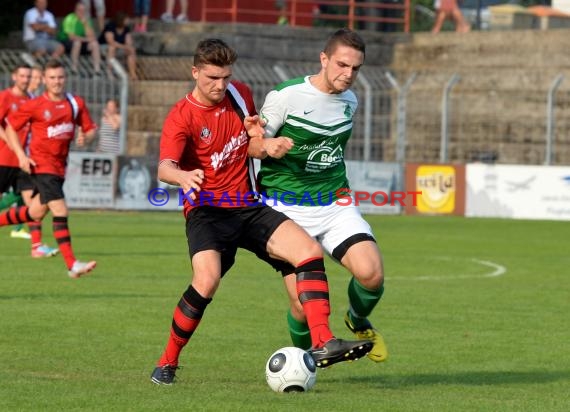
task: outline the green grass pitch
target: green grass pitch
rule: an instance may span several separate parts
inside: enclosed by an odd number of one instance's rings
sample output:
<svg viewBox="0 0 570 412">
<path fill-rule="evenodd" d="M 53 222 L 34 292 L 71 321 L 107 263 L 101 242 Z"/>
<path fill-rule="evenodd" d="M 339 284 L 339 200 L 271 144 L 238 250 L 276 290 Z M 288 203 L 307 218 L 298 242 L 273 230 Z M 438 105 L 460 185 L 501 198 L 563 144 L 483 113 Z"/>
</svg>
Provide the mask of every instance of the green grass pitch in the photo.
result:
<svg viewBox="0 0 570 412">
<path fill-rule="evenodd" d="M 368 216 L 385 257 L 386 294 L 371 319 L 382 331 L 390 350 L 390 360 L 380 365 L 365 359 L 319 371 L 314 389 L 306 394 L 274 394 L 265 383 L 264 370 L 266 359 L 276 349 L 290 344 L 285 319 L 287 301 L 280 276 L 250 253 L 241 251 L 204 317 L 203 322 L 182 355 L 178 383 L 170 388 L 151 385 L 149 376 L 165 344 L 174 307 L 189 282 L 191 273 L 185 242 L 183 218 L 180 213 L 91 212 L 72 211 L 70 222 L 76 254 L 81 259 L 97 259 L 98 267 L 90 278 L 68 280 L 61 256 L 40 261 L 29 257 L 28 241 L 9 238 L 9 228 L 0 228 L 0 411 L 308 411 L 570 411 L 570 223 L 439 217 Z M 332 304 L 331 326 L 338 337 L 351 337 L 341 321 L 346 307 L 347 272 L 329 260 L 327 264 Z M 44 240 L 52 246 L 51 219 L 46 219 Z"/>
</svg>

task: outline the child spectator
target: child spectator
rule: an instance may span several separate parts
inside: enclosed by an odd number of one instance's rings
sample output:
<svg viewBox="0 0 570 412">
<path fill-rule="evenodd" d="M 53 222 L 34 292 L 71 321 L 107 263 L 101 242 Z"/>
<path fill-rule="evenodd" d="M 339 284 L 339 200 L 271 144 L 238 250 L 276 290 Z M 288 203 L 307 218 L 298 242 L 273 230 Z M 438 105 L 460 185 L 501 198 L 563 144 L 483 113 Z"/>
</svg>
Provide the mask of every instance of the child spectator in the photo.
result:
<svg viewBox="0 0 570 412">
<path fill-rule="evenodd" d="M 115 99 L 109 99 L 107 102 L 102 115 L 99 131 L 99 140 L 97 150 L 99 152 L 105 153 L 120 154 L 120 127 L 121 121 L 118 103 Z"/>
</svg>

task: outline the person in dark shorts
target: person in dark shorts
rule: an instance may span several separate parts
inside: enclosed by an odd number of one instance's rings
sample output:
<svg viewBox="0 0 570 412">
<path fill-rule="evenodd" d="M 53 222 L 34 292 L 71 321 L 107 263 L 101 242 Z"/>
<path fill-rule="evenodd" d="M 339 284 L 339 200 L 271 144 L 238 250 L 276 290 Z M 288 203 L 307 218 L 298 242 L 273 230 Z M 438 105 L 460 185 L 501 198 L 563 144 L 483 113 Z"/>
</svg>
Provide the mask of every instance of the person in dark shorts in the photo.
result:
<svg viewBox="0 0 570 412">
<path fill-rule="evenodd" d="M 12 72 L 13 86 L 0 92 L 0 211 L 16 204 L 20 205 L 29 204 L 33 187 L 28 176 L 20 170 L 18 158 L 8 145 L 5 130 L 8 115 L 18 110 L 20 106 L 33 97 L 28 91 L 33 71 L 28 64 L 18 64 Z M 58 253 L 58 249 L 50 247 L 42 243 L 42 222 L 28 222 L 29 232 L 25 231 L 23 224 L 15 225 L 9 234 L 13 238 L 31 239 L 31 256 L 35 258 L 51 257 Z M 26 147 L 29 137 L 29 127 L 23 127 L 18 134 L 21 144 Z"/>
<path fill-rule="evenodd" d="M 62 63 L 57 60 L 51 60 L 46 63 L 44 71 L 44 82 L 46 90 L 44 94 L 21 105 L 18 111 L 8 115 L 6 132 L 9 145 L 16 154 L 21 169 L 30 175 L 34 186 L 33 196 L 29 206 L 14 207 L 0 214 L 0 226 L 3 226 L 42 220 L 49 210 L 53 216 L 53 233 L 66 264 L 69 278 L 78 278 L 92 271 L 96 265 L 95 261 L 84 262 L 77 260 L 71 245 L 71 236 L 68 226 L 68 212 L 63 191 L 65 172 L 70 145 L 76 134 L 76 127 L 80 128 L 77 134 L 76 143 L 81 146 L 88 140 L 93 139 L 96 127 L 82 98 L 65 92 L 66 73 Z M 17 133 L 29 123 L 33 137 L 29 145 L 29 156 L 24 150 Z"/>
<path fill-rule="evenodd" d="M 294 222 L 255 198 L 253 177 L 248 166 L 248 140 L 252 137 L 263 133 L 250 90 L 245 84 L 231 80 L 232 66 L 237 57 L 237 53 L 220 39 L 206 39 L 200 41 L 195 52 L 192 73 L 195 84 L 194 88 L 172 108 L 164 123 L 161 138 L 158 177 L 163 182 L 180 186 L 183 192 L 184 214 L 186 218 L 186 231 L 193 272 L 192 281 L 175 308 L 168 343 L 151 376 L 152 383 L 168 385 L 173 383 L 181 351 L 195 331 L 222 278 L 233 265 L 237 248 L 249 250 L 284 274 L 296 273 L 299 298 L 307 317 L 313 345 L 311 352 L 318 366 L 329 366 L 337 362 L 355 360 L 367 354 L 373 346 L 369 340 L 349 341 L 335 338 L 329 326 L 330 311 L 327 280 L 322 251 L 318 243 Z"/>
</svg>

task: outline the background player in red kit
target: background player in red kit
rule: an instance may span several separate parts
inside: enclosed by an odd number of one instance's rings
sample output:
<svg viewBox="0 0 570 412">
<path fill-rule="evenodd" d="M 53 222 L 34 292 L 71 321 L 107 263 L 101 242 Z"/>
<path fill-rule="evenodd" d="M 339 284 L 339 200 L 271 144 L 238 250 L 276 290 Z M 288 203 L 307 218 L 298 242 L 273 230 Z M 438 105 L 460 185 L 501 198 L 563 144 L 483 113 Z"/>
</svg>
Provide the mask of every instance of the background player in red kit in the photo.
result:
<svg viewBox="0 0 570 412">
<path fill-rule="evenodd" d="M 297 275 L 297 290 L 308 320 L 313 346 L 312 354 L 318 366 L 327 366 L 340 361 L 359 359 L 371 350 L 371 341 L 345 341 L 334 337 L 329 327 L 328 319 L 330 312 L 327 281 L 322 252 L 317 242 L 286 216 L 244 194 L 253 190 L 248 168 L 248 135 L 236 107 L 240 107 L 250 132 L 262 135 L 261 127 L 254 127 L 259 121 L 259 117 L 249 117 L 255 110 L 251 92 L 247 86 L 238 82 L 230 82 L 233 64 L 237 57 L 236 53 L 221 40 L 209 38 L 198 43 L 191 74 L 196 82 L 193 91 L 175 105 L 165 120 L 161 137 L 158 176 L 161 181 L 180 186 L 187 195 L 184 200 L 184 212 L 186 219 L 186 231 L 193 270 L 192 283 L 184 293 L 175 309 L 169 339 L 165 350 L 150 378 L 155 384 L 173 384 L 180 353 L 196 329 L 223 276 L 233 264 L 238 246 L 247 249 L 285 274 L 291 268 Z"/>
<path fill-rule="evenodd" d="M 11 206 L 17 202 L 21 205 L 30 203 L 33 190 L 33 185 L 28 175 L 20 170 L 18 158 L 8 145 L 5 131 L 7 115 L 17 111 L 20 106 L 29 100 L 32 96 L 27 92 L 31 78 L 32 69 L 26 63 L 16 66 L 12 73 L 13 86 L 0 92 L 0 193 L 8 192 L 0 200 L 0 210 Z M 59 251 L 42 243 L 41 228 L 41 222 L 29 222 L 31 236 L 26 233 L 31 240 L 31 256 L 37 258 L 53 256 Z M 18 135 L 23 148 L 27 145 L 29 126 L 19 129 Z M 21 237 L 23 230 L 18 230 L 16 236 L 12 233 L 13 237 Z M 7 191 L 11 186 L 12 192 Z"/>
<path fill-rule="evenodd" d="M 23 104 L 17 112 L 10 114 L 7 120 L 8 125 L 6 131 L 8 142 L 18 157 L 20 168 L 25 172 L 30 174 L 35 187 L 34 196 L 29 206 L 16 207 L 0 214 L 0 226 L 41 220 L 49 209 L 53 216 L 53 233 L 68 269 L 68 275 L 72 278 L 77 278 L 93 270 L 96 265 L 95 261 L 83 262 L 76 260 L 71 244 L 71 236 L 68 227 L 68 212 L 63 191 L 65 172 L 70 145 L 75 136 L 77 126 L 81 127 L 76 138 L 78 146 L 83 145 L 86 139 L 92 139 L 95 134 L 96 125 L 91 118 L 82 98 L 65 92 L 66 72 L 60 61 L 52 60 L 46 64 L 44 71 L 44 81 L 46 92 L 42 95 Z M 29 157 L 24 151 L 17 134 L 19 130 L 25 127 L 30 122 L 32 137 L 29 147 Z"/>
</svg>

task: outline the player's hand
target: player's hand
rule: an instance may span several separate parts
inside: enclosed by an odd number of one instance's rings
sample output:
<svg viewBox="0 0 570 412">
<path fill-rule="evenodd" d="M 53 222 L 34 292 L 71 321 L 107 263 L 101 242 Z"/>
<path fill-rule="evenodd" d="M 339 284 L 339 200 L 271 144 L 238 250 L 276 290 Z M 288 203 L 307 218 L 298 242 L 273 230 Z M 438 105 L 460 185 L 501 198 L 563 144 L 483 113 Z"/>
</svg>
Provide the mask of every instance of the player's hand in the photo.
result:
<svg viewBox="0 0 570 412">
<path fill-rule="evenodd" d="M 257 115 L 253 116 L 246 116 L 244 119 L 244 126 L 248 134 L 252 138 L 263 138 L 265 132 L 264 127 L 266 124 L 266 120 Z"/>
<path fill-rule="evenodd" d="M 19 159 L 19 165 L 21 170 L 30 175 L 32 168 L 36 166 L 36 162 L 32 159 L 26 156 L 23 156 L 23 157 Z"/>
<path fill-rule="evenodd" d="M 85 144 L 85 135 L 80 129 L 77 134 L 76 143 L 77 147 L 83 147 Z"/>
<path fill-rule="evenodd" d="M 268 156 L 277 159 L 282 158 L 294 145 L 293 141 L 291 138 L 283 136 L 272 138 L 268 138 L 264 139 L 264 148 Z"/>
<path fill-rule="evenodd" d="M 179 183 L 185 194 L 189 196 L 192 200 L 196 200 L 196 193 L 200 192 L 202 183 L 204 182 L 204 171 L 200 169 L 196 169 L 192 171 L 181 171 L 182 174 L 180 183 Z"/>
</svg>

